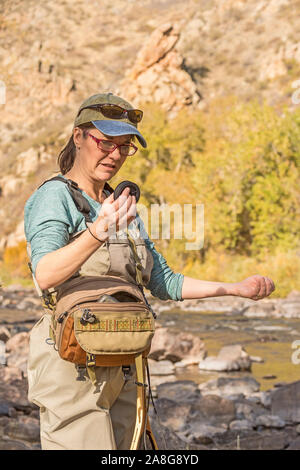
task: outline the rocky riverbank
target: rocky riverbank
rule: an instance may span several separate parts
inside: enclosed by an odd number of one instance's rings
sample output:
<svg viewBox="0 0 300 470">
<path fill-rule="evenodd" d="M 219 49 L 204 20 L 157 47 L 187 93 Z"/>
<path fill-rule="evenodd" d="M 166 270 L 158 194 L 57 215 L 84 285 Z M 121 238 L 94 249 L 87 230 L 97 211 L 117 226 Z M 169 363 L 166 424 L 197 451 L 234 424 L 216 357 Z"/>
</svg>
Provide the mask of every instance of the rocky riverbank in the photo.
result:
<svg viewBox="0 0 300 470">
<path fill-rule="evenodd" d="M 259 383 L 251 374 L 252 363 L 263 363 L 264 358 L 250 355 L 242 344 L 234 344 L 220 347 L 217 356 L 208 355 L 205 342 L 192 332 L 181 331 L 175 332 L 164 324 L 162 312 L 178 310 L 185 312 L 221 312 L 225 315 L 267 318 L 290 318 L 295 320 L 300 317 L 300 294 L 293 291 L 287 299 L 266 299 L 257 303 L 246 299 L 228 297 L 182 302 L 152 302 L 158 314 L 157 330 L 153 342 L 149 362 L 155 409 L 150 405 L 150 413 L 153 429 L 161 449 L 300 449 L 300 381 L 275 383 L 271 389 L 262 391 Z M 42 314 L 40 303 L 33 289 L 23 289 L 18 285 L 0 290 L 0 450 L 31 450 L 40 449 L 39 432 L 39 409 L 28 401 L 26 369 L 30 329 Z M 190 366 L 196 367 L 200 375 L 214 370 L 215 378 L 199 383 L 192 380 L 178 380 L 178 372 Z M 237 342 L 240 337 L 237 330 Z"/>
</svg>

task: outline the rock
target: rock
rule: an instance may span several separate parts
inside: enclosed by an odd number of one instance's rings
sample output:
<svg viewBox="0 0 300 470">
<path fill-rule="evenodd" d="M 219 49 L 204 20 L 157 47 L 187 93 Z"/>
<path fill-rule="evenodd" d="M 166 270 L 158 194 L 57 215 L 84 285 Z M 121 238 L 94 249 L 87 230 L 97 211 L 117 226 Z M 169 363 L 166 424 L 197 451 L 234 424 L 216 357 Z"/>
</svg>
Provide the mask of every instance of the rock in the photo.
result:
<svg viewBox="0 0 300 470">
<path fill-rule="evenodd" d="M 218 426 L 224 427 L 224 425 L 227 430 L 227 426 L 235 417 L 235 406 L 233 402 L 222 397 L 215 395 L 211 394 L 209 395 L 203 396 L 198 400 L 192 404 L 190 412 L 188 419 L 188 427 L 195 426 L 198 424 L 205 424 L 220 427 Z"/>
<path fill-rule="evenodd" d="M 243 313 L 244 316 L 250 318 L 263 318 L 272 315 L 275 310 L 275 303 L 276 302 L 272 301 L 271 302 L 267 300 L 267 302 L 262 301 L 257 304 L 251 305 L 248 306 Z"/>
<path fill-rule="evenodd" d="M 1 195 L 5 197 L 9 195 L 13 194 L 20 190 L 20 186 L 22 185 L 24 181 L 21 177 L 17 177 L 14 175 L 6 175 L 5 177 L 0 179 L 0 181 Z"/>
<path fill-rule="evenodd" d="M 29 333 L 25 332 L 20 332 L 13 336 L 7 341 L 6 346 L 7 352 L 9 353 L 7 357 L 7 363 L 8 367 L 18 367 L 25 375 L 27 372 L 27 359 L 29 351 Z"/>
<path fill-rule="evenodd" d="M 13 336 L 7 341 L 6 346 L 7 352 L 10 352 L 22 350 L 27 350 L 29 346 L 29 333 L 25 332 L 21 332 Z"/>
<path fill-rule="evenodd" d="M 254 423 L 256 415 L 254 410 L 254 406 L 247 401 L 247 402 L 243 400 L 244 401 L 238 402 L 235 404 L 236 410 L 236 416 L 238 420 L 246 420 L 250 422 Z"/>
<path fill-rule="evenodd" d="M 259 390 L 260 384 L 252 377 L 236 378 L 228 377 L 219 377 L 218 379 L 214 379 L 199 385 L 199 388 L 202 394 L 207 394 L 212 393 L 223 396 L 241 393 L 246 396 L 250 395 Z"/>
<path fill-rule="evenodd" d="M 33 173 L 35 173 L 38 168 L 39 164 L 39 158 L 38 154 L 36 150 L 32 148 L 30 148 L 27 150 L 22 152 L 18 155 L 17 160 L 16 175 L 23 178 L 28 176 Z"/>
<path fill-rule="evenodd" d="M 264 363 L 264 359 L 258 356 L 250 356 L 250 361 L 253 362 L 260 363 Z"/>
<path fill-rule="evenodd" d="M 240 437 L 240 450 L 278 450 L 285 449 L 288 444 L 288 437 L 284 431 L 274 431 L 268 435 L 261 435 L 260 433 L 256 433 L 252 436 Z"/>
<path fill-rule="evenodd" d="M 229 426 L 230 430 L 245 431 L 252 430 L 253 428 L 253 423 L 248 420 L 244 419 L 242 420 L 235 420 L 231 422 Z"/>
<path fill-rule="evenodd" d="M 7 438 L 1 438 L 0 441 L 0 450 L 32 450 L 31 446 L 27 445 L 24 443 L 16 440 L 12 440 Z"/>
<path fill-rule="evenodd" d="M 173 400 L 164 397 L 156 400 L 155 405 L 159 418 L 162 424 L 170 429 L 175 432 L 178 431 L 182 431 L 187 425 L 188 416 L 191 408 L 191 404 L 185 403 L 178 403 Z"/>
<path fill-rule="evenodd" d="M 290 293 L 285 299 L 281 299 L 279 302 L 279 306 L 280 314 L 286 318 L 300 318 L 300 292 L 295 290 L 290 292 Z"/>
<path fill-rule="evenodd" d="M 11 336 L 9 331 L 6 327 L 2 326 L 1 328 L 0 326 L 0 341 L 3 341 L 5 344 Z"/>
<path fill-rule="evenodd" d="M 227 432 L 227 426 L 215 426 L 207 424 L 201 424 L 197 423 L 196 425 L 191 425 L 187 433 L 189 440 L 192 440 L 192 442 L 202 444 L 209 444 L 214 442 L 213 438 L 221 435 Z"/>
<path fill-rule="evenodd" d="M 201 339 L 193 335 L 184 332 L 177 334 L 171 332 L 166 328 L 159 328 L 155 333 L 152 342 L 149 358 L 157 360 L 168 360 L 175 362 L 192 358 L 193 363 L 196 357 L 198 357 L 198 362 L 205 357 L 206 353 L 204 344 Z"/>
<path fill-rule="evenodd" d="M 6 366 L 8 367 L 0 367 L 0 380 L 3 380 L 1 381 L 9 383 L 12 382 L 14 380 L 22 380 L 23 376 L 22 371 L 17 367 L 10 367 Z"/>
<path fill-rule="evenodd" d="M 296 428 L 296 431 L 299 435 L 300 433 L 300 423 Z"/>
<path fill-rule="evenodd" d="M 5 354 L 6 350 L 6 346 L 4 341 L 0 340 L 0 365 L 5 365 L 6 363 L 6 356 Z"/>
<path fill-rule="evenodd" d="M 157 387 L 158 386 L 163 383 L 172 383 L 176 381 L 177 379 L 178 378 L 174 375 L 160 376 L 155 376 L 155 375 L 151 377 L 151 384 L 152 390 L 154 393 Z"/>
<path fill-rule="evenodd" d="M 0 402 L 0 416 L 9 416 L 10 409 L 12 408 L 10 403 L 2 400 Z"/>
<path fill-rule="evenodd" d="M 300 436 L 299 436 L 290 443 L 286 450 L 300 450 Z"/>
<path fill-rule="evenodd" d="M 151 375 L 160 375 L 158 376 L 165 375 L 171 375 L 173 374 L 175 369 L 173 363 L 170 361 L 166 360 L 160 361 L 155 361 L 150 359 L 148 360 L 149 370 Z"/>
<path fill-rule="evenodd" d="M 151 409 L 150 411 L 151 416 L 150 418 L 151 428 L 154 435 L 157 443 L 160 450 L 207 450 L 208 448 L 202 445 L 194 443 L 191 443 L 186 440 L 181 439 L 178 434 L 173 431 L 168 427 L 162 424 L 161 420 L 157 416 L 152 414 Z"/>
<path fill-rule="evenodd" d="M 9 420 L 8 424 L 4 428 L 4 432 L 7 436 L 26 441 L 33 442 L 39 442 L 40 438 L 40 429 L 39 422 L 37 419 L 26 416 L 21 416 L 17 419 L 13 419 Z"/>
<path fill-rule="evenodd" d="M 23 379 L 19 380 L 15 379 L 10 383 L 0 381 L 0 400 L 10 402 L 13 407 L 17 410 L 29 412 L 33 409 L 36 409 L 36 405 L 34 405 L 28 401 L 27 395 L 28 389 L 27 381 Z"/>
<path fill-rule="evenodd" d="M 27 351 L 24 350 L 20 350 L 24 352 L 23 353 L 19 351 L 11 353 L 9 355 L 7 359 L 7 365 L 9 368 L 13 368 L 17 367 L 23 374 L 25 377 L 27 374 L 27 355 L 28 357 Z"/>
<path fill-rule="evenodd" d="M 254 330 L 259 331 L 288 331 L 292 329 L 290 327 L 278 326 L 273 326 L 264 325 L 260 326 L 254 327 Z"/>
<path fill-rule="evenodd" d="M 188 105 L 197 106 L 200 101 L 200 94 L 197 89 L 196 85 L 191 76 L 184 67 L 184 60 L 175 47 L 180 35 L 180 29 L 179 24 L 166 23 L 155 29 L 138 54 L 135 63 L 125 75 L 125 77 L 121 84 L 120 94 L 122 95 L 126 89 L 126 95 L 129 100 L 133 100 L 136 104 L 149 101 L 156 102 L 160 104 L 169 111 L 177 112 L 184 107 Z"/>
<path fill-rule="evenodd" d="M 156 390 L 157 391 L 157 395 L 159 399 L 163 398 L 167 398 L 176 402 L 177 403 L 192 403 L 200 398 L 200 392 L 196 383 L 192 381 L 184 380 L 186 381 L 178 381 L 170 383 L 163 383 L 158 386 Z"/>
<path fill-rule="evenodd" d="M 288 423 L 300 423 L 300 409 L 299 405 L 300 401 L 300 380 L 281 387 L 275 390 L 272 394 L 271 399 L 272 403 L 271 406 L 271 410 L 272 414 L 279 417 Z"/>
<path fill-rule="evenodd" d="M 271 406 L 271 393 L 267 391 L 260 391 L 254 393 L 246 398 L 250 401 L 254 399 L 256 399 L 266 408 L 270 408 Z"/>
<path fill-rule="evenodd" d="M 263 426 L 269 428 L 283 428 L 285 425 L 285 421 L 283 420 L 278 416 L 264 414 L 259 416 L 255 419 L 255 422 L 256 426 Z"/>
<path fill-rule="evenodd" d="M 227 371 L 244 370 L 251 370 L 251 361 L 249 356 L 241 345 L 234 345 L 232 346 L 226 346 L 221 349 L 217 357 L 208 357 L 203 360 L 199 362 L 199 369 L 202 370 Z"/>
</svg>

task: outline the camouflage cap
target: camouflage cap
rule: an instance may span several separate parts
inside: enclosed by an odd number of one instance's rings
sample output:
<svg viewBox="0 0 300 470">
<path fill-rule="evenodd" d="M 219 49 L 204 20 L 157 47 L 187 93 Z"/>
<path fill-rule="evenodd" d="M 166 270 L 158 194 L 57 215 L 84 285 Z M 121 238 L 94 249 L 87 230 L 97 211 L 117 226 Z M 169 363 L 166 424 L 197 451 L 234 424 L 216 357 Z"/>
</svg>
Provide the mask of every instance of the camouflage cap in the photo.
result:
<svg viewBox="0 0 300 470">
<path fill-rule="evenodd" d="M 132 134 L 137 136 L 137 138 L 143 147 L 147 147 L 147 144 L 144 138 L 137 128 L 137 124 L 132 122 L 126 117 L 116 120 L 105 117 L 101 112 L 91 109 L 85 109 L 78 115 L 79 111 L 85 107 L 94 104 L 106 104 L 106 103 L 118 105 L 127 110 L 135 109 L 131 104 L 122 98 L 111 93 L 102 93 L 98 94 L 92 95 L 81 104 L 74 122 L 74 127 L 90 122 L 102 133 L 109 136 L 130 135 Z"/>
</svg>

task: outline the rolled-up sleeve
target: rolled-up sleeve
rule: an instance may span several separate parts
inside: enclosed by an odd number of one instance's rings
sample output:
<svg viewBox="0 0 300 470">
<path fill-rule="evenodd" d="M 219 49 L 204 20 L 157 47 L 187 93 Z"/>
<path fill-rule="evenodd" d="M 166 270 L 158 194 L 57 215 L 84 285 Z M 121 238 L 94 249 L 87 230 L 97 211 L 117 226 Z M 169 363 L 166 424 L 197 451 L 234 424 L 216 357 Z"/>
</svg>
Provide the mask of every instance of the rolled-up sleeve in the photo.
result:
<svg viewBox="0 0 300 470">
<path fill-rule="evenodd" d="M 31 263 L 33 272 L 35 273 L 37 265 L 41 258 L 48 253 L 52 252 L 66 245 L 69 240 L 69 235 L 74 229 L 74 222 L 70 214 L 69 205 L 74 204 L 72 200 L 67 199 L 72 197 L 66 191 L 63 185 L 59 184 L 49 183 L 38 190 L 38 194 L 28 200 L 24 209 L 24 227 L 26 239 L 30 244 L 31 252 Z"/>
</svg>

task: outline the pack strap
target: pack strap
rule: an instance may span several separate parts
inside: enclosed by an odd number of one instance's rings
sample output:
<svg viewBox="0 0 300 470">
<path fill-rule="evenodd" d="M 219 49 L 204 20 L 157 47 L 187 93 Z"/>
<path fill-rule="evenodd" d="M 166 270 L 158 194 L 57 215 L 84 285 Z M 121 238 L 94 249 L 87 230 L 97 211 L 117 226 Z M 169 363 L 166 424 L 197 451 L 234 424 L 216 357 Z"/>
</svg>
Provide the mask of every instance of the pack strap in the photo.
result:
<svg viewBox="0 0 300 470">
<path fill-rule="evenodd" d="M 90 215 L 91 208 L 89 203 L 87 199 L 83 195 L 77 183 L 70 179 L 63 178 L 62 176 L 55 176 L 43 182 L 38 188 L 38 189 L 46 183 L 50 181 L 60 181 L 66 184 L 69 192 L 71 195 L 76 207 L 83 215 L 87 224 L 92 222 Z M 112 187 L 106 182 L 104 186 L 104 191 L 107 191 L 110 195 L 114 191 Z"/>
<path fill-rule="evenodd" d="M 141 439 L 145 432 L 146 428 L 146 393 L 144 385 L 145 383 L 145 359 L 141 353 L 135 359 L 136 371 L 137 395 L 136 418 L 136 422 L 132 440 L 130 450 L 138 450 L 141 442 Z"/>
</svg>

